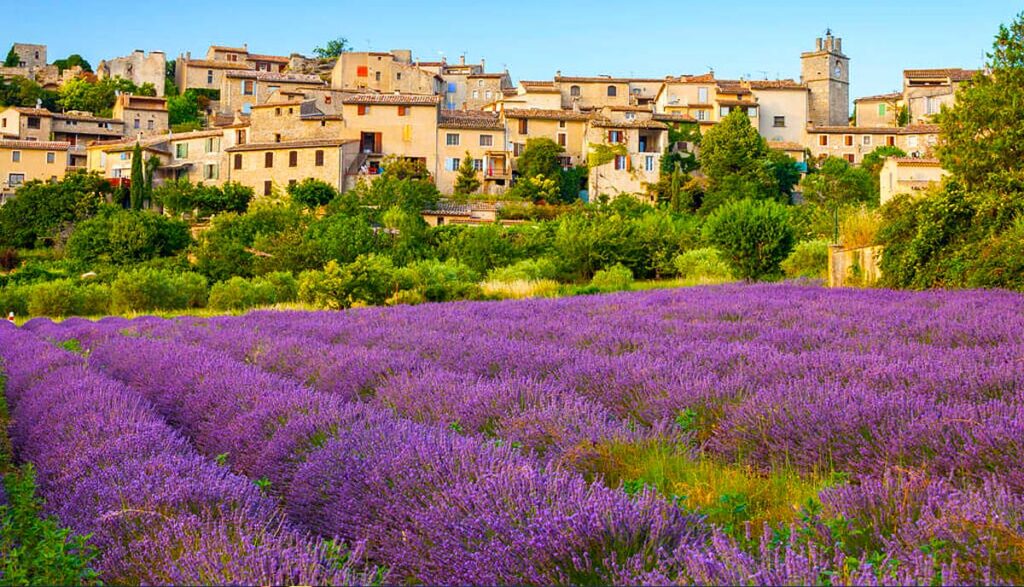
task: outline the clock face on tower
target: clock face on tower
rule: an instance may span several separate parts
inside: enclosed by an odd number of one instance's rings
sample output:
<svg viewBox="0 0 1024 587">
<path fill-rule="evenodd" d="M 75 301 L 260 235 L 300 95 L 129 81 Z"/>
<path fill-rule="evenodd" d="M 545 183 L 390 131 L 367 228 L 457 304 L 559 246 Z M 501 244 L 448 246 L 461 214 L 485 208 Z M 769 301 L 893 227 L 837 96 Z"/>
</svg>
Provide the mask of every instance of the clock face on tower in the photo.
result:
<svg viewBox="0 0 1024 587">
<path fill-rule="evenodd" d="M 833 72 L 835 77 L 840 77 L 842 72 L 842 68 L 840 63 L 837 62 L 834 67 L 834 68 Z"/>
</svg>

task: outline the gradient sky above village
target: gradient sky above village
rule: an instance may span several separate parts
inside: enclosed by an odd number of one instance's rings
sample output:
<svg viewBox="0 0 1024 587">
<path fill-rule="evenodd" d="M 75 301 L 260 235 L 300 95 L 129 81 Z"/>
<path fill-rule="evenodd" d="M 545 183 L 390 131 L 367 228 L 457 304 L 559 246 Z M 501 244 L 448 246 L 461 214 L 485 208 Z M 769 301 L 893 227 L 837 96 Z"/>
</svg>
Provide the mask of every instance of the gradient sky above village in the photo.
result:
<svg viewBox="0 0 1024 587">
<path fill-rule="evenodd" d="M 348 38 L 354 50 L 411 48 L 416 59 L 456 61 L 464 51 L 471 62 L 486 58 L 488 71 L 508 67 L 514 79 L 550 79 L 558 69 L 565 75 L 610 75 L 642 77 L 705 73 L 710 67 L 721 78 L 800 77 L 799 52 L 810 50 L 828 26 L 843 39 L 844 52 L 851 58 L 851 98 L 899 89 L 902 68 L 981 66 L 1000 23 L 1007 23 L 1024 8 L 1020 2 L 1001 0 L 868 0 L 837 2 L 818 0 L 737 2 L 674 0 L 573 2 L 521 0 L 495 2 L 451 0 L 444 2 L 304 0 L 268 3 L 248 0 L 134 2 L 116 8 L 108 1 L 0 0 L 6 22 L 0 29 L 0 47 L 20 42 L 48 44 L 50 61 L 78 52 L 95 65 L 103 58 L 127 54 L 135 48 L 164 50 L 170 59 L 185 51 L 202 55 L 209 44 L 239 45 L 246 41 L 253 52 L 269 54 L 310 53 L 316 45 L 340 35 Z"/>
</svg>

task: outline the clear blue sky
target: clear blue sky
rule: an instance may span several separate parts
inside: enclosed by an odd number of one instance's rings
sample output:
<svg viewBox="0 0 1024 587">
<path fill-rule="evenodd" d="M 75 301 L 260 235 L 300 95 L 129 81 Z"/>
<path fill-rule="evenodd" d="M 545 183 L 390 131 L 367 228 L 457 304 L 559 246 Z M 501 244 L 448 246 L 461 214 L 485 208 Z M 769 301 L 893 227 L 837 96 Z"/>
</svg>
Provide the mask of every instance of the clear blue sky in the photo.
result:
<svg viewBox="0 0 1024 587">
<path fill-rule="evenodd" d="M 269 4 L 256 0 L 173 1 L 114 3 L 108 1 L 0 0 L 7 21 L 0 30 L 0 47 L 16 41 L 48 44 L 50 61 L 78 52 L 95 65 L 103 58 L 128 54 L 133 48 L 164 50 L 170 59 L 185 51 L 201 55 L 209 44 L 248 44 L 251 51 L 270 54 L 309 53 L 317 44 L 340 35 L 348 38 L 355 50 L 410 48 L 420 60 L 437 60 L 441 52 L 452 62 L 465 51 L 469 60 L 487 59 L 488 70 L 499 70 L 507 64 L 514 79 L 550 79 L 558 69 L 567 75 L 606 74 L 643 77 L 702 73 L 712 66 L 719 77 L 799 77 L 799 57 L 828 26 L 843 39 L 845 53 L 851 57 L 852 97 L 891 91 L 901 86 L 901 69 L 925 67 L 977 67 L 981 64 L 1000 23 L 1009 22 L 1024 6 L 1016 0 L 816 0 L 741 2 L 675 0 L 570 2 L 526 0 L 420 2 L 396 1 L 302 0 Z"/>
</svg>

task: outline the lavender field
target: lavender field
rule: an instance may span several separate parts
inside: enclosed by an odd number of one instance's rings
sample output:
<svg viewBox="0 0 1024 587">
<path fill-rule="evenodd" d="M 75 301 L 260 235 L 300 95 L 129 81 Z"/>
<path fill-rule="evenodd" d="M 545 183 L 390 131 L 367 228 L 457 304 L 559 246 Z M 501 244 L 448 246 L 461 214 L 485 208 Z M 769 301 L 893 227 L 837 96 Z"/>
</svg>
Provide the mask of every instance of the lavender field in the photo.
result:
<svg viewBox="0 0 1024 587">
<path fill-rule="evenodd" d="M 826 289 L 793 285 L 726 286 L 513 302 L 433 304 L 336 312 L 258 312 L 239 317 L 31 321 L 22 328 L 0 325 L 0 350 L 15 458 L 34 464 L 46 510 L 97 547 L 96 571 L 105 583 L 238 584 L 1021 584 L 1024 571 L 1024 295 L 995 292 L 907 292 Z"/>
</svg>

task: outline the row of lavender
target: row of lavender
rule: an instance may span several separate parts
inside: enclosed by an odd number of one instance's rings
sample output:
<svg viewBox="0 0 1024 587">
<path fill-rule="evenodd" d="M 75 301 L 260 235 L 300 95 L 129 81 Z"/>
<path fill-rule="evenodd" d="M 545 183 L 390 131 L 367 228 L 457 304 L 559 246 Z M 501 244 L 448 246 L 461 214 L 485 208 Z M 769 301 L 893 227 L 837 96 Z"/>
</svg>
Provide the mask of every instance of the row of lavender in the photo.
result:
<svg viewBox="0 0 1024 587">
<path fill-rule="evenodd" d="M 80 358 L 5 324 L 0 325 L 0 363 L 6 376 L 6 395 L 11 408 L 11 440 L 18 459 L 35 464 L 40 492 L 48 511 L 77 534 L 87 535 L 100 552 L 97 571 L 104 582 L 118 584 L 364 584 L 370 575 L 358 574 L 337 548 L 309 537 L 285 523 L 274 501 L 261 495 L 253 484 L 198 456 L 186 440 L 155 415 L 148 403 L 123 385 L 88 369 Z"/>
<path fill-rule="evenodd" d="M 780 456 L 807 467 L 820 466 L 823 445 L 833 466 L 867 465 L 876 478 L 822 495 L 829 512 L 862 521 L 873 543 L 858 550 L 888 553 L 873 566 L 892 571 L 882 578 L 922 581 L 937 569 L 918 547 L 932 539 L 958 542 L 968 563 L 952 564 L 970 581 L 989 581 L 1012 575 L 1013 553 L 991 537 L 1001 531 L 1020 536 L 1020 505 L 1012 470 L 996 458 L 1021 438 L 1013 426 L 988 430 L 962 417 L 935 418 L 936 405 L 954 416 L 966 406 L 991 404 L 983 415 L 1020 409 L 1020 298 L 988 294 L 907 297 L 902 294 L 826 296 L 817 291 L 789 287 L 725 289 L 514 304 L 449 305 L 344 314 L 276 314 L 180 323 L 152 320 L 29 326 L 54 339 L 78 338 L 94 350 L 90 360 L 144 393 L 207 454 L 228 454 L 237 472 L 270 479 L 293 519 L 322 534 L 371 539 L 375 555 L 403 575 L 427 580 L 548 582 L 594 580 L 627 582 L 658 577 L 709 582 L 815 580 L 822 571 L 865 582 L 875 575 L 868 565 L 848 566 L 841 551 L 809 552 L 810 545 L 764 540 L 760 553 L 746 554 L 718 533 L 709 542 L 696 522 L 682 518 L 653 540 L 629 541 L 618 531 L 563 521 L 625 507 L 618 519 L 648 535 L 651 523 L 635 512 L 659 511 L 646 493 L 638 511 L 566 473 L 539 470 L 541 463 L 480 441 L 486 436 L 523 442 L 544 460 L 613 438 L 667 434 L 672 417 L 684 409 L 701 410 L 699 437 L 710 452 L 771 465 Z M 828 404 L 855 407 L 872 398 L 880 400 L 881 418 L 861 417 L 852 439 L 849 428 L 815 430 L 813 443 L 791 428 L 817 409 L 816 426 L 828 425 Z M 770 427 L 750 436 L 751 450 L 738 450 L 728 425 L 744 407 L 755 422 L 781 412 L 775 431 L 790 432 L 778 445 Z M 949 445 L 920 444 L 898 419 L 916 415 L 960 434 Z M 886 474 L 893 464 L 911 465 L 973 482 L 976 491 Z M 555 478 L 555 493 L 570 493 L 558 482 L 613 498 L 610 502 L 557 501 L 535 488 Z M 434 426 L 419 426 L 388 417 L 381 405 Z M 299 380 L 292 383 L 239 363 L 240 358 Z M 299 406 L 297 423 L 268 406 Z M 552 518 L 524 519 L 520 511 L 538 511 L 538 500 Z M 164 340 L 125 342 L 121 330 Z M 518 485 L 508 470 L 538 474 Z M 444 524 L 455 511 L 476 523 Z M 464 443 L 431 456 L 440 441 Z M 444 428 L 469 429 L 473 438 L 458 438 Z M 1000 319 L 992 328 L 979 321 L 987 311 Z M 909 438 L 890 445 L 884 435 L 894 431 Z M 306 404 L 330 402 L 333 415 Z M 964 446 L 989 448 L 960 457 Z M 234 359 L 193 345 L 226 350 Z M 312 394 L 297 383 L 308 383 L 323 393 Z M 427 468 L 425 476 L 408 475 L 409 469 Z M 820 392 L 800 395 L 806 385 Z"/>
</svg>

